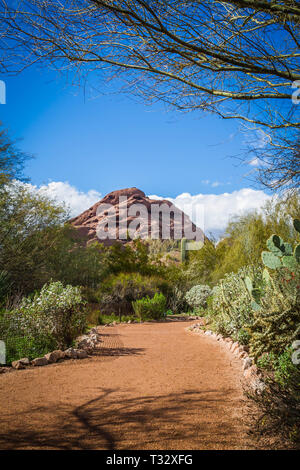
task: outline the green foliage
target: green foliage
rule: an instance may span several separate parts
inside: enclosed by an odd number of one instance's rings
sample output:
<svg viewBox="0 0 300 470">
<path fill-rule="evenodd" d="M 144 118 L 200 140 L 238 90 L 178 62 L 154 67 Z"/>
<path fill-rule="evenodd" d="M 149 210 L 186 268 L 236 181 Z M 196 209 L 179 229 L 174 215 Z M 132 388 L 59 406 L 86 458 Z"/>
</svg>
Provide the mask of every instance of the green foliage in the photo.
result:
<svg viewBox="0 0 300 470">
<path fill-rule="evenodd" d="M 106 250 L 107 256 L 106 264 L 108 273 L 112 274 L 137 272 L 143 275 L 159 274 L 162 270 L 159 264 L 152 263 L 149 256 L 147 243 L 137 239 L 132 241 L 130 245 L 125 245 L 125 246 L 118 242 L 115 243 Z"/>
<path fill-rule="evenodd" d="M 259 286 L 262 282 L 262 269 L 258 267 L 249 267 L 240 269 L 237 273 L 226 274 L 223 280 L 213 288 L 212 316 L 216 329 L 221 333 L 227 335 L 238 335 L 240 330 L 248 327 L 252 323 L 254 314 L 253 309 L 253 299 L 247 288 L 251 288 L 253 292 L 253 284 Z M 252 280 L 250 286 L 250 279 L 254 279 Z"/>
<path fill-rule="evenodd" d="M 50 351 L 56 349 L 56 344 L 53 338 L 50 337 L 48 338 L 43 337 L 43 338 L 27 336 L 10 336 L 5 339 L 6 351 L 6 360 L 7 364 L 11 364 L 14 361 L 25 357 L 31 360 L 35 358 L 40 357 L 44 355 Z"/>
<path fill-rule="evenodd" d="M 278 443 L 282 448 L 284 439 L 298 447 L 300 443 L 300 368 L 292 363 L 291 358 L 291 349 L 289 348 L 279 355 L 272 353 L 264 355 L 258 362 L 258 366 L 265 371 L 265 388 L 262 393 L 249 393 L 249 397 L 256 403 L 257 407 L 260 411 L 258 418 L 256 416 L 256 430 L 259 436 L 263 433 L 269 433 L 280 439 Z"/>
<path fill-rule="evenodd" d="M 0 265 L 9 275 L 9 281 L 12 285 L 15 292 L 28 293 L 42 286 L 45 282 L 49 281 L 49 270 L 48 261 L 50 256 L 55 250 L 55 245 L 61 236 L 63 230 L 62 225 L 66 217 L 64 209 L 50 202 L 47 198 L 33 194 L 23 185 L 19 183 L 13 183 L 0 190 Z"/>
<path fill-rule="evenodd" d="M 263 264 L 267 267 L 271 269 L 278 269 L 283 266 L 291 270 L 296 269 L 300 262 L 300 245 L 297 245 L 293 254 L 293 248 L 291 243 L 285 243 L 282 238 L 276 235 L 272 235 L 267 241 L 267 246 L 270 251 L 267 252 L 265 251 L 262 252 L 262 258 Z M 298 227 L 298 223 L 295 219 L 293 223 L 294 227 Z"/>
<path fill-rule="evenodd" d="M 186 293 L 185 298 L 190 307 L 195 308 L 193 309 L 200 308 L 205 308 L 207 305 L 207 299 L 211 296 L 212 292 L 211 288 L 207 285 L 197 285 L 195 286 L 194 286 Z"/>
<path fill-rule="evenodd" d="M 175 250 L 179 250 L 179 240 L 171 240 L 165 239 L 167 240 L 155 239 L 151 239 L 147 240 L 147 242 L 148 252 L 151 258 L 160 255 L 164 255 L 171 252 Z"/>
<path fill-rule="evenodd" d="M 293 254 L 292 243 L 285 243 L 282 238 L 276 235 L 272 235 L 267 241 L 267 246 L 270 251 L 262 253 L 262 260 L 265 266 L 272 270 L 272 274 L 268 273 L 264 269 L 263 280 L 264 280 L 263 293 L 257 300 L 254 316 L 254 321 L 251 327 L 251 335 L 250 348 L 253 355 L 257 358 L 264 352 L 268 352 L 276 354 L 280 354 L 296 339 L 300 333 L 300 295 L 299 291 L 300 281 L 300 266 L 297 256 L 299 244 L 297 245 Z M 297 222 L 292 224 L 297 227 Z"/>
<path fill-rule="evenodd" d="M 300 195 L 296 193 L 287 199 L 273 199 L 267 202 L 260 212 L 255 211 L 233 218 L 227 226 L 224 238 L 217 243 L 213 241 L 206 241 L 203 248 L 197 252 L 189 252 L 189 262 L 186 268 L 189 272 L 192 285 L 199 284 L 214 284 L 223 279 L 226 273 L 237 272 L 240 268 L 251 265 L 257 265 L 261 264 L 261 254 L 266 246 L 266 240 L 270 238 L 272 234 L 276 233 L 286 244 L 286 254 L 288 254 L 288 244 L 293 246 L 297 240 L 299 244 L 299 234 L 293 228 L 292 220 L 299 216 L 300 210 Z"/>
<path fill-rule="evenodd" d="M 243 328 L 240 328 L 235 336 L 236 341 L 243 345 L 248 345 L 251 337 L 249 331 L 248 331 Z"/>
<path fill-rule="evenodd" d="M 136 273 L 120 273 L 118 274 L 109 276 L 100 286 L 96 293 L 100 307 L 101 313 L 106 314 L 117 313 L 120 315 L 129 314 L 133 313 L 132 301 L 140 299 L 146 296 L 152 296 L 163 288 L 165 281 L 159 277 L 153 276 L 147 276 Z"/>
<path fill-rule="evenodd" d="M 184 286 L 181 285 L 181 288 L 176 285 L 171 285 L 170 289 L 167 293 L 165 290 L 165 294 L 167 298 L 167 305 L 169 308 L 171 310 L 176 314 L 186 311 L 187 305 L 185 297 Z"/>
<path fill-rule="evenodd" d="M 107 315 L 99 313 L 97 319 L 97 324 L 102 325 L 109 324 L 114 322 L 118 323 L 122 322 L 126 322 L 131 321 L 131 322 L 136 320 L 136 317 L 133 315 L 121 315 L 121 319 L 120 316 L 115 314 Z"/>
<path fill-rule="evenodd" d="M 186 238 L 182 238 L 181 243 L 181 262 L 185 262 L 186 260 L 186 245 L 187 241 Z"/>
<path fill-rule="evenodd" d="M 166 311 L 166 300 L 165 296 L 161 293 L 156 293 L 152 299 L 148 296 L 139 300 L 132 302 L 133 308 L 137 316 L 142 320 L 149 318 L 154 319 L 158 319 L 162 318 Z"/>
<path fill-rule="evenodd" d="M 50 347 L 59 348 L 64 348 L 70 346 L 77 335 L 84 331 L 86 324 L 86 314 L 84 309 L 84 305 L 79 288 L 70 286 L 65 287 L 59 282 L 55 282 L 48 285 L 43 286 L 40 293 L 36 293 L 33 297 L 23 298 L 19 306 L 13 310 L 6 312 L 3 316 L 0 326 L 0 337 L 11 346 L 16 355 L 15 359 L 21 358 L 27 347 L 28 355 L 32 356 L 35 351 L 46 350 Z"/>
<path fill-rule="evenodd" d="M 172 316 L 174 314 L 172 310 L 170 309 L 166 311 L 166 316 Z"/>
<path fill-rule="evenodd" d="M 16 143 L 8 136 L 7 132 L 0 122 L 0 186 L 14 179 L 22 180 L 23 176 L 24 164 L 30 157 L 30 156 L 22 152 L 16 147 Z"/>
<path fill-rule="evenodd" d="M 263 253 L 262 251 L 262 261 L 265 266 L 271 269 L 276 269 L 282 266 L 280 258 L 278 256 L 271 252 L 268 252 L 264 251 Z"/>
<path fill-rule="evenodd" d="M 253 314 L 254 320 L 250 328 L 251 335 L 250 346 L 251 352 L 257 359 L 263 352 L 271 352 L 275 354 L 280 354 L 297 339 L 300 334 L 300 293 L 299 289 L 300 281 L 300 270 L 299 268 L 293 273 L 283 267 L 274 272 L 270 282 L 264 284 L 264 292 L 260 300 L 260 309 Z"/>
<path fill-rule="evenodd" d="M 294 227 L 297 232 L 300 233 L 300 220 L 298 219 L 294 219 L 293 224 Z"/>
<path fill-rule="evenodd" d="M 5 271 L 0 271 L 0 305 L 3 304 L 6 298 L 9 294 L 11 286 L 11 284 L 9 280 L 9 274 Z"/>
</svg>

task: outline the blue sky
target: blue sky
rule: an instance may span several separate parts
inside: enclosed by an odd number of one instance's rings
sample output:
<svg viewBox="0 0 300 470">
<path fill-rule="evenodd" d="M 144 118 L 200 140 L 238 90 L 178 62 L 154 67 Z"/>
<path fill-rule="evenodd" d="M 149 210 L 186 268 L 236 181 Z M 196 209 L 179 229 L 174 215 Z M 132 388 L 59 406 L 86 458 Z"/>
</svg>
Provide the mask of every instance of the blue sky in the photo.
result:
<svg viewBox="0 0 300 470">
<path fill-rule="evenodd" d="M 51 72 L 47 73 L 28 69 L 24 74 L 5 79 L 7 88 L 7 104 L 0 107 L 1 119 L 10 130 L 11 135 L 23 139 L 19 145 L 23 150 L 34 154 L 36 158 L 29 165 L 27 171 L 34 184 L 46 183 L 50 180 L 67 180 L 83 191 L 93 188 L 105 193 L 125 186 L 138 186 L 148 193 L 157 192 L 171 196 L 187 191 L 193 193 L 210 190 L 208 182 L 214 185 L 214 192 L 219 193 L 229 189 L 237 189 L 250 184 L 243 176 L 250 170 L 231 157 L 241 152 L 246 136 L 239 132 L 239 124 L 235 121 L 225 121 L 208 114 L 167 112 L 163 105 L 146 106 L 125 95 L 116 94 L 113 84 L 105 88 L 106 95 L 86 91 L 67 84 L 66 79 Z"/>
<path fill-rule="evenodd" d="M 241 125 L 236 121 L 225 121 L 208 114 L 167 112 L 163 105 L 146 106 L 131 97 L 118 94 L 116 86 L 112 83 L 104 87 L 103 93 L 80 89 L 68 83 L 65 76 L 59 76 L 53 72 L 28 69 L 23 74 L 13 77 L 0 77 L 6 82 L 7 100 L 6 105 L 0 105 L 0 118 L 12 137 L 22 139 L 18 144 L 23 151 L 31 153 L 36 157 L 27 165 L 26 172 L 32 184 L 38 187 L 54 182 L 69 183 L 66 192 L 70 194 L 70 187 L 76 188 L 79 194 L 86 195 L 92 190 L 91 203 L 99 196 L 120 188 L 136 186 L 147 194 L 175 198 L 183 193 L 221 196 L 225 193 L 236 194 L 253 185 L 247 176 L 255 168 L 250 165 L 242 165 L 233 157 L 239 155 L 246 146 L 247 134 L 239 131 Z M 73 212 L 81 210 L 83 206 L 76 206 Z M 263 197 L 262 191 L 252 193 Z M 253 206 L 261 204 L 261 198 L 256 202 Z"/>
</svg>

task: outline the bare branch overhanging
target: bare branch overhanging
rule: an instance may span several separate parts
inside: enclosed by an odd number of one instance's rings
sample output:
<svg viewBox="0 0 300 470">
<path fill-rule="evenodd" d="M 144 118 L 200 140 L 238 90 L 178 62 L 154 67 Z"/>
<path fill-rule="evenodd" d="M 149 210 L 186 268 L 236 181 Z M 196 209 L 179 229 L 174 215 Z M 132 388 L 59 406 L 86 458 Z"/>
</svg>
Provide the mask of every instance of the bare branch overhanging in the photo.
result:
<svg viewBox="0 0 300 470">
<path fill-rule="evenodd" d="M 0 41 L 3 71 L 16 72 L 33 63 L 43 61 L 60 70 L 76 70 L 80 79 L 92 74 L 100 79 L 114 77 L 123 78 L 128 91 L 150 101 L 161 100 L 181 110 L 202 110 L 216 113 L 226 119 L 236 118 L 246 123 L 269 129 L 271 145 L 285 139 L 296 143 L 300 120 L 299 113 L 300 107 L 292 103 L 293 83 L 300 79 L 300 2 L 295 0 L 187 0 L 17 0 L 8 2 L 0 0 L 0 16 L 1 26 Z"/>
</svg>

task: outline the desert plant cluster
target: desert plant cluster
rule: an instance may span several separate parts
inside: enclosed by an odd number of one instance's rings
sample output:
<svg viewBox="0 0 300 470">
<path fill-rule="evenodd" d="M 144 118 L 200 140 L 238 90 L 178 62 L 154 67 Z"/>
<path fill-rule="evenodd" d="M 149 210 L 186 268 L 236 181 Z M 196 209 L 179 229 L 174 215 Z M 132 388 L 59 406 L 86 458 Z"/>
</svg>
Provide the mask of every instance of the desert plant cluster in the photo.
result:
<svg viewBox="0 0 300 470">
<path fill-rule="evenodd" d="M 263 376 L 266 385 L 264 390 L 249 395 L 259 406 L 262 412 L 257 422 L 257 429 L 261 432 L 269 432 L 299 443 L 300 435 L 300 380 L 299 357 L 295 353 L 295 349 L 299 347 L 300 329 L 300 269 L 299 244 L 300 222 L 297 218 L 290 227 L 296 243 L 287 243 L 279 235 L 273 235 L 265 242 L 268 250 L 261 252 L 261 263 L 255 267 L 249 266 L 242 268 L 236 273 L 227 274 L 214 288 L 211 302 L 206 314 L 209 318 L 213 329 L 218 332 L 248 346 L 249 352 L 254 359 Z"/>
<path fill-rule="evenodd" d="M 70 224 L 68 211 L 45 196 L 30 191 L 26 185 L 14 180 L 15 174 L 10 166 L 2 175 L 4 182 L 0 189 L 0 339 L 5 340 L 7 351 L 7 365 L 24 357 L 31 359 L 58 349 L 71 348 L 78 336 L 87 332 L 90 327 L 112 323 L 166 319 L 173 315 L 193 315 L 205 317 L 210 329 L 245 346 L 248 350 L 265 379 L 266 386 L 262 394 L 251 396 L 261 408 L 261 417 L 257 426 L 261 432 L 279 432 L 290 442 L 299 442 L 299 366 L 292 359 L 295 355 L 295 345 L 300 338 L 300 199 L 298 193 L 288 193 L 286 197 L 270 199 L 259 212 L 254 211 L 231 219 L 221 240 L 207 238 L 201 250 L 187 251 L 181 259 L 179 243 L 135 239 L 124 245 L 117 242 L 108 247 L 98 242 L 86 244 L 78 241 Z M 18 155 L 16 171 L 21 170 L 24 156 L 18 154 L 12 143 L 5 142 Z"/>
</svg>

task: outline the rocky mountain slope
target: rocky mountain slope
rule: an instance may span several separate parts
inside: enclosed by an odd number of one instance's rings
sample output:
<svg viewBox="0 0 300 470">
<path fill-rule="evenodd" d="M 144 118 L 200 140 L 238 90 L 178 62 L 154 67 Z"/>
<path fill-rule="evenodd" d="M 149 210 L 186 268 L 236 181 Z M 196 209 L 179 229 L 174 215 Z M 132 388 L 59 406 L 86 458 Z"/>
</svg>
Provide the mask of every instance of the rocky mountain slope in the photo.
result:
<svg viewBox="0 0 300 470">
<path fill-rule="evenodd" d="M 170 233 L 167 237 L 164 232 L 166 226 L 162 215 L 158 213 L 162 206 L 167 213 L 173 205 L 169 200 L 156 200 L 148 198 L 144 192 L 135 187 L 114 191 L 108 194 L 101 200 L 75 218 L 71 219 L 70 223 L 75 227 L 80 238 L 86 239 L 88 243 L 95 241 L 100 241 L 106 245 L 110 245 L 117 240 L 125 243 L 135 237 L 146 238 L 150 238 L 169 239 L 180 238 L 185 237 L 189 239 L 203 240 L 204 235 L 201 229 L 197 227 L 190 221 L 189 217 L 176 207 L 176 217 L 172 211 L 169 216 L 170 226 Z M 189 223 L 194 233 L 191 237 L 183 231 L 183 222 Z"/>
</svg>

